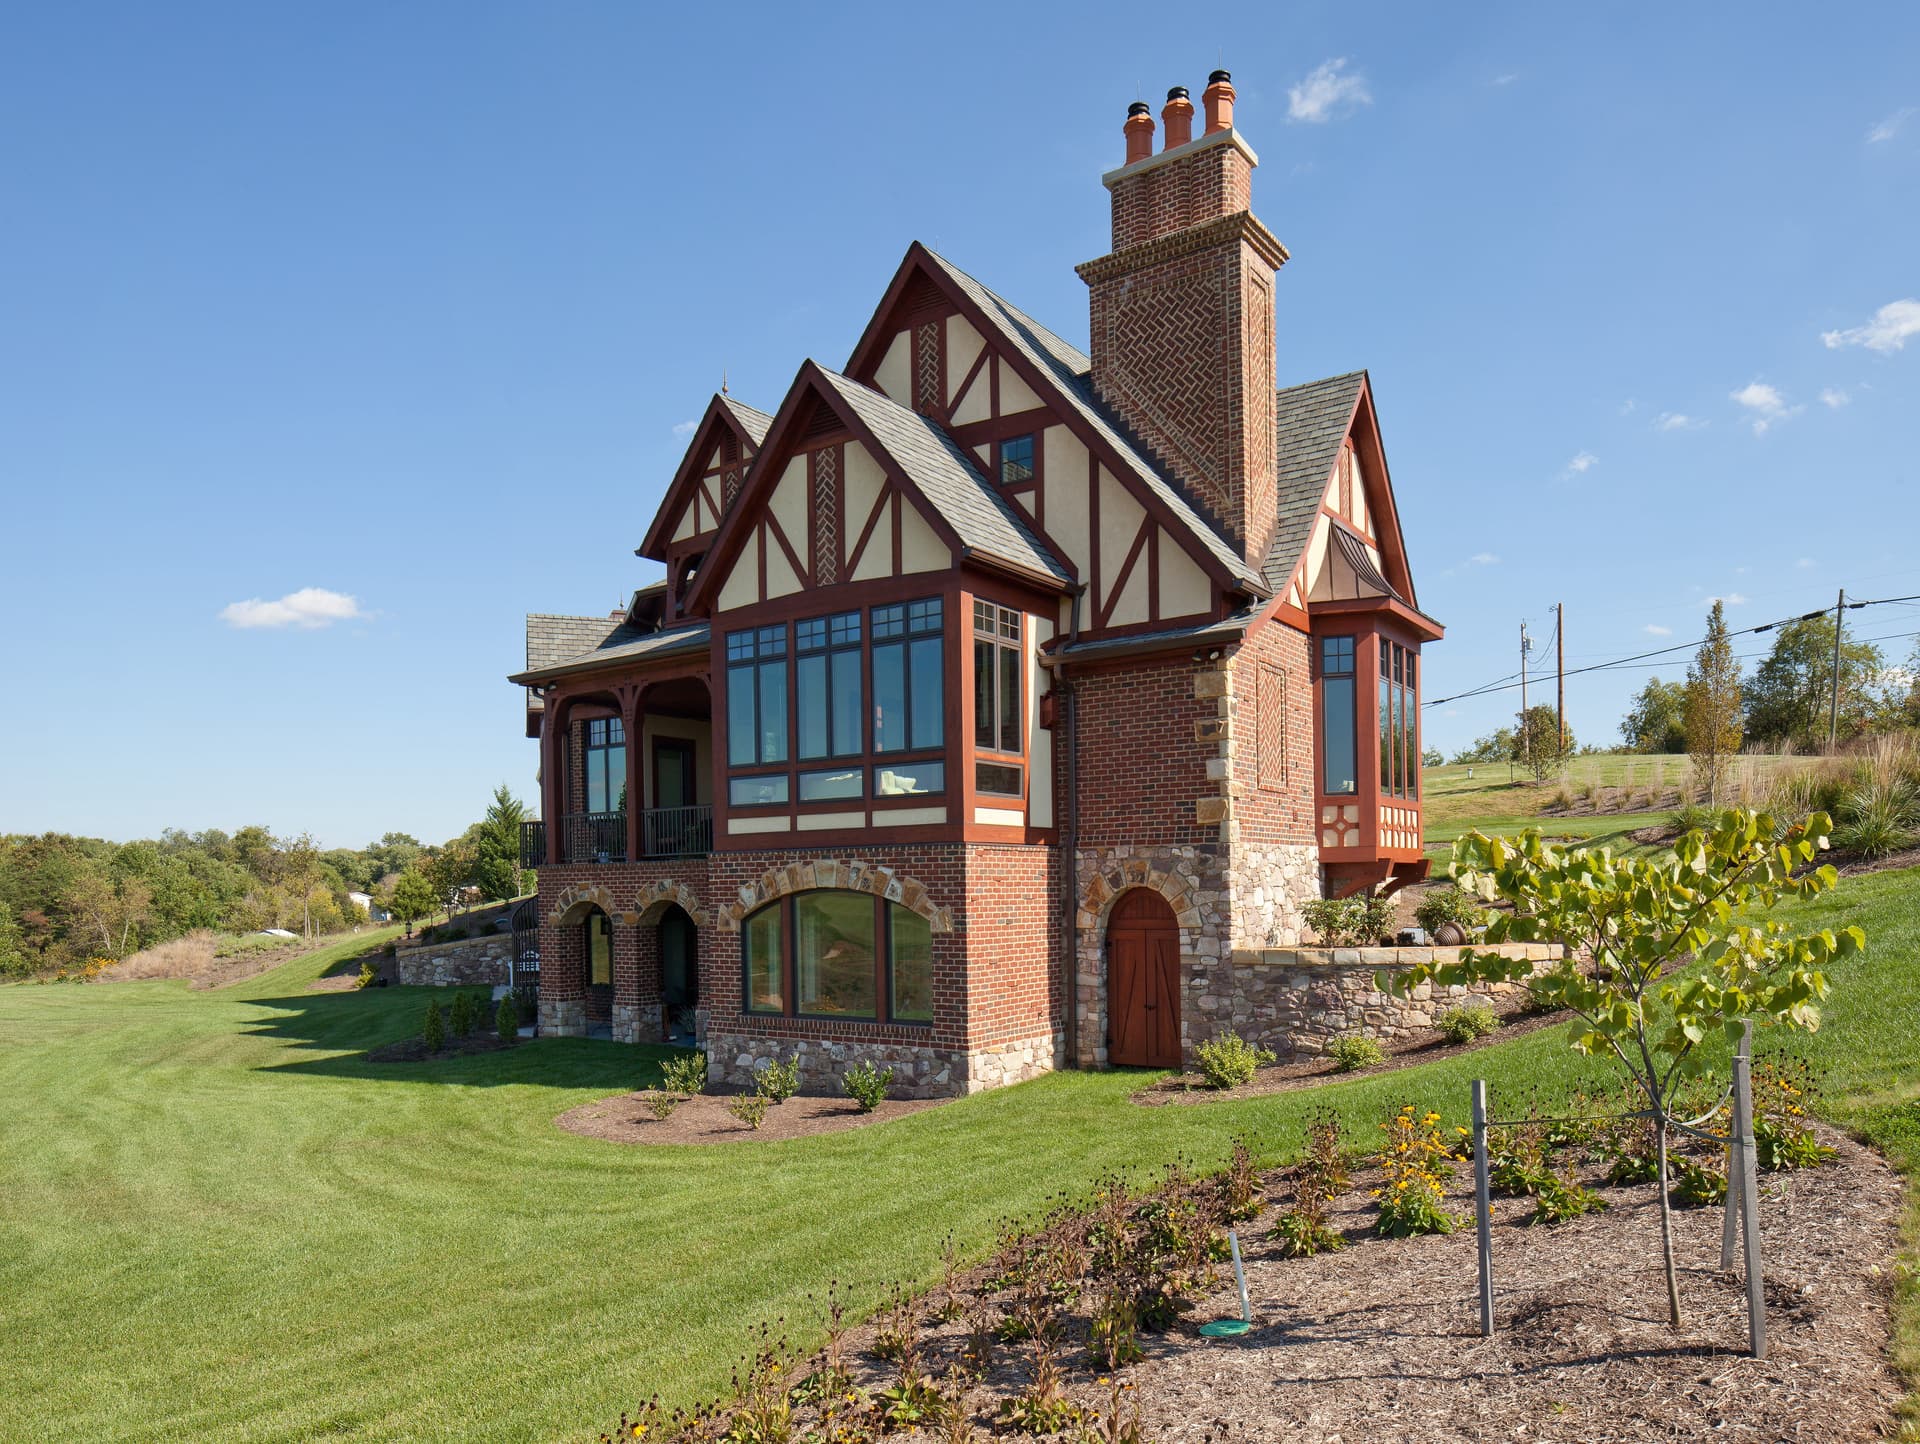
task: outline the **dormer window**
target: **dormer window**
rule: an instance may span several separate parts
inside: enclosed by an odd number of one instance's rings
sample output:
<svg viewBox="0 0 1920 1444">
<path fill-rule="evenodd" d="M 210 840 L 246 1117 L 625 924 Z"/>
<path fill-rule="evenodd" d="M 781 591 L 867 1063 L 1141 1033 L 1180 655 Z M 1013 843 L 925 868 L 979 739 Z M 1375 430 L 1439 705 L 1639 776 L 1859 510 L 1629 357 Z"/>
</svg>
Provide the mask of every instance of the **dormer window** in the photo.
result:
<svg viewBox="0 0 1920 1444">
<path fill-rule="evenodd" d="M 999 477 L 1002 485 L 1012 485 L 1033 481 L 1035 473 L 1035 439 L 1032 433 L 1003 439 L 1000 443 Z"/>
</svg>

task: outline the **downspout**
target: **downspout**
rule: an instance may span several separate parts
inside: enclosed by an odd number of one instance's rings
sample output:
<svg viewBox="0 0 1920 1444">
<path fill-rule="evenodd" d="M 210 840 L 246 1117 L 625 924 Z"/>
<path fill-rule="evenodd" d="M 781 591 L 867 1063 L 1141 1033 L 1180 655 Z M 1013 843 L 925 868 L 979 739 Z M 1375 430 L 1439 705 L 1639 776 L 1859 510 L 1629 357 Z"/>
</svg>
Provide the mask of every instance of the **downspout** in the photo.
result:
<svg viewBox="0 0 1920 1444">
<path fill-rule="evenodd" d="M 1063 965 L 1063 1023 L 1067 1067 L 1078 1066 L 1078 999 L 1077 994 L 1078 934 L 1077 865 L 1078 811 L 1077 699 L 1075 690 L 1064 674 L 1064 658 L 1047 659 L 1043 654 L 1041 661 L 1053 672 L 1053 686 L 1061 692 L 1061 723 L 1065 732 L 1067 771 L 1063 834 L 1063 884 L 1062 891 L 1063 933 L 1066 943 Z M 1087 589 L 1084 582 L 1071 593 L 1068 645 L 1078 642 L 1081 603 Z"/>
</svg>

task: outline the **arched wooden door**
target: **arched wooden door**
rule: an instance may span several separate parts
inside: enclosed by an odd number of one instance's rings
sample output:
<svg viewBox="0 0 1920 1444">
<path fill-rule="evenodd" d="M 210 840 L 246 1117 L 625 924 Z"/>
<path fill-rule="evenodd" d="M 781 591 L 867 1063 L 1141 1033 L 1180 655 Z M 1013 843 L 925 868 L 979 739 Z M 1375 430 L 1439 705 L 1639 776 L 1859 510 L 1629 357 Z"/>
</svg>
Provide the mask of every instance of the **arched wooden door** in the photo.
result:
<svg viewBox="0 0 1920 1444">
<path fill-rule="evenodd" d="M 1137 888 L 1123 894 L 1110 915 L 1107 932 L 1109 1034 L 1109 1061 L 1118 1066 L 1179 1067 L 1182 1061 L 1179 994 L 1180 966 L 1178 927 L 1169 903 L 1150 889 Z"/>
</svg>

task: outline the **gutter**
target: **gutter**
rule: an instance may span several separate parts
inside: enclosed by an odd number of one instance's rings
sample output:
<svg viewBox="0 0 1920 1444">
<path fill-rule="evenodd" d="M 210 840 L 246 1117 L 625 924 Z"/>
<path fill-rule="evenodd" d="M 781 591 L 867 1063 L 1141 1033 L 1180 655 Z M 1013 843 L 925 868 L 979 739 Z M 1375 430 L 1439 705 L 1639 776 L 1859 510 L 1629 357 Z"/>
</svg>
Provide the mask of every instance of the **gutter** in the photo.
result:
<svg viewBox="0 0 1920 1444">
<path fill-rule="evenodd" d="M 1077 892 L 1078 791 L 1077 695 L 1064 673 L 1065 658 L 1038 653 L 1041 664 L 1049 669 L 1054 687 L 1061 692 L 1062 723 L 1066 734 L 1067 771 L 1063 847 L 1063 876 L 1062 893 L 1063 933 L 1066 943 L 1063 965 L 1063 1015 L 1066 1068 L 1078 1067 L 1078 1020 L 1077 967 L 1079 934 Z M 1075 586 L 1071 594 L 1068 648 L 1078 641 L 1081 603 L 1087 589 L 1085 583 Z"/>
</svg>

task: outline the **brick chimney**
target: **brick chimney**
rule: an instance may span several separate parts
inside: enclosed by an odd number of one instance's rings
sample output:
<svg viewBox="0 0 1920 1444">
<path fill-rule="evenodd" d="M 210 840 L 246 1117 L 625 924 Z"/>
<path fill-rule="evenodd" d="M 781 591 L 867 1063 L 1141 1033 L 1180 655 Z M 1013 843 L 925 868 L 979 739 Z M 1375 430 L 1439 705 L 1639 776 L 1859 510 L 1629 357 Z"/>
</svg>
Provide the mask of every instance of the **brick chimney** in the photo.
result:
<svg viewBox="0 0 1920 1444">
<path fill-rule="evenodd" d="M 1276 520 L 1274 278 L 1288 252 L 1249 210 L 1254 152 L 1232 127 L 1233 88 L 1227 71 L 1215 71 L 1205 93 L 1206 133 L 1190 140 L 1194 109 L 1183 87 L 1170 91 L 1164 112 L 1167 147 L 1153 155 L 1151 116 L 1139 101 L 1128 111 L 1124 164 L 1102 177 L 1112 203 L 1112 252 L 1076 268 L 1090 289 L 1092 378 L 1097 393 L 1136 433 L 1195 503 L 1254 567 L 1261 565 L 1272 540 Z"/>
</svg>

